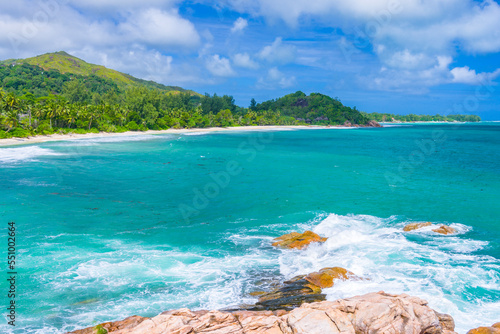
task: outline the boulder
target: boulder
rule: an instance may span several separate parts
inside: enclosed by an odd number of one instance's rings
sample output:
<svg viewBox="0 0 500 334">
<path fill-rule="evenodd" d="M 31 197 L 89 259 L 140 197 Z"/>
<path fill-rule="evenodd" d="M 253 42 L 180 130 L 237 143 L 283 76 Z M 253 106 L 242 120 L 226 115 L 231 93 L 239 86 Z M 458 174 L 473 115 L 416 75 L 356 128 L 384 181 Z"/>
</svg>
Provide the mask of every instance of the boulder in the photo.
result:
<svg viewBox="0 0 500 334">
<path fill-rule="evenodd" d="M 143 317 L 135 315 L 120 321 L 102 323 L 101 325 L 108 333 L 115 332 L 128 329 L 137 327 L 139 324 L 148 319 L 148 318 Z M 70 333 L 79 334 L 95 334 L 96 330 L 95 327 L 90 327 L 85 329 L 75 331 Z"/>
<path fill-rule="evenodd" d="M 433 224 L 430 222 L 427 222 L 423 223 L 411 223 L 407 225 L 403 228 L 403 231 L 407 231 L 406 232 L 419 229 L 427 226 L 431 226 Z"/>
<path fill-rule="evenodd" d="M 231 309 L 227 309 L 228 311 L 243 310 L 251 310 L 255 311 L 262 310 L 291 310 L 303 304 L 325 300 L 326 295 L 322 294 L 322 289 L 332 287 L 335 279 L 347 280 L 348 279 L 361 279 L 346 269 L 339 267 L 322 268 L 318 272 L 314 272 L 307 275 L 299 275 L 292 278 L 270 292 L 265 293 L 259 292 L 249 294 L 255 296 L 259 296 L 258 302 L 254 305 L 241 305 L 236 308 Z"/>
<path fill-rule="evenodd" d="M 350 278 L 358 278 L 353 273 L 343 268 L 339 267 L 333 267 L 331 268 L 324 268 L 316 272 L 311 273 L 305 277 L 305 280 L 321 288 L 331 288 L 334 284 L 334 280 L 337 279 L 346 280 Z"/>
<path fill-rule="evenodd" d="M 500 334 L 500 322 L 498 322 L 489 327 L 479 327 L 471 330 L 466 333 L 468 334 Z"/>
<path fill-rule="evenodd" d="M 457 231 L 453 228 L 445 225 L 441 225 L 439 228 L 431 230 L 434 232 L 446 235 L 451 234 L 457 233 L 455 232 Z"/>
<path fill-rule="evenodd" d="M 301 275 L 295 277 L 288 281 L 285 281 L 282 286 L 270 292 L 261 295 L 256 305 L 248 309 L 257 310 L 290 310 L 306 302 L 313 302 L 325 300 L 326 296 L 321 293 L 321 288 L 311 283 L 305 279 L 305 275 Z"/>
<path fill-rule="evenodd" d="M 454 332 L 455 326 L 454 320 L 450 315 L 441 313 L 435 312 L 443 329 L 449 332 Z"/>
<path fill-rule="evenodd" d="M 117 325 L 108 326 L 108 332 L 115 334 L 231 334 L 349 334 L 364 333 L 381 334 L 385 333 L 400 334 L 412 333 L 427 334 L 451 334 L 450 325 L 452 321 L 451 317 L 437 313 L 428 306 L 426 301 L 416 297 L 412 297 L 405 294 L 395 295 L 380 292 L 334 301 L 325 301 L 305 304 L 288 312 L 280 311 L 273 312 L 267 311 L 241 311 L 235 312 L 213 311 L 203 311 L 193 312 L 187 309 L 183 309 L 166 312 L 152 318 L 146 319 L 124 329 Z M 469 334 L 497 333 L 500 324 L 496 324 L 492 327 L 493 332 L 469 332 Z M 71 332 L 75 334 L 92 333 L 93 328 Z"/>
<path fill-rule="evenodd" d="M 292 249 L 302 249 L 306 247 L 313 242 L 325 242 L 328 238 L 321 237 L 317 234 L 311 231 L 306 231 L 303 233 L 294 232 L 287 234 L 283 235 L 274 239 L 275 242 L 272 245 L 276 247 Z"/>
<path fill-rule="evenodd" d="M 382 127 L 378 122 L 374 120 L 370 120 L 367 124 L 368 127 Z"/>
</svg>

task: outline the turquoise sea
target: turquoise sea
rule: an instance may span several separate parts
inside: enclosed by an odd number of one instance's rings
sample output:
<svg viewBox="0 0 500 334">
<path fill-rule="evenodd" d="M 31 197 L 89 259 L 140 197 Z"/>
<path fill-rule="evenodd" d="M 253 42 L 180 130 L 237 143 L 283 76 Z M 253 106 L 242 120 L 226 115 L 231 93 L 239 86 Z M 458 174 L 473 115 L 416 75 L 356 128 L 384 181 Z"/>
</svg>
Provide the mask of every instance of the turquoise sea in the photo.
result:
<svg viewBox="0 0 500 334">
<path fill-rule="evenodd" d="M 196 133 L 93 138 L 0 148 L 0 194 L 1 258 L 7 258 L 7 223 L 14 220 L 17 230 L 16 328 L 7 325 L 7 267 L 4 259 L 0 273 L 0 300 L 3 311 L 0 329 L 1 333 L 60 333 L 134 315 L 151 316 L 173 308 L 216 309 L 257 301 L 248 292 L 264 289 L 277 279 L 281 280 L 327 267 L 342 266 L 370 280 L 338 283 L 332 288 L 324 290 L 329 300 L 382 290 L 392 293 L 406 293 L 426 299 L 435 310 L 453 315 L 459 334 L 479 325 L 490 325 L 500 319 L 500 123 L 482 123 L 473 124 L 439 124 L 393 125 L 382 128 Z M 314 245 L 303 251 L 278 250 L 270 246 L 272 238 L 288 232 L 310 229 L 329 238 L 327 243 Z M 428 228 L 408 233 L 401 232 L 405 223 L 426 221 L 450 225 L 459 231 L 456 235 L 446 236 L 435 234 Z"/>
</svg>

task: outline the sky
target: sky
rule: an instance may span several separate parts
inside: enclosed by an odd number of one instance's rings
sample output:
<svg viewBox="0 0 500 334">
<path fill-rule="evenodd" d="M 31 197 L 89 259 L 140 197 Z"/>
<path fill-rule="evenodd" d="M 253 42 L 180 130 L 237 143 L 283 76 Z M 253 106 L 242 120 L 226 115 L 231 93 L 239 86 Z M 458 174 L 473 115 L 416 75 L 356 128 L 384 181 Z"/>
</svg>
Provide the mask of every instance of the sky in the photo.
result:
<svg viewBox="0 0 500 334">
<path fill-rule="evenodd" d="M 240 106 L 247 107 L 253 97 L 260 102 L 298 91 L 323 93 L 339 99 L 346 105 L 368 112 L 386 112 L 398 114 L 477 114 L 484 120 L 500 120 L 500 4 L 492 0 L 225 0 L 218 1 L 141 0 L 18 0 L 0 2 L 0 59 L 24 58 L 57 51 L 65 51 L 88 62 L 105 66 L 141 78 L 194 90 L 203 94 L 232 95 Z"/>
</svg>

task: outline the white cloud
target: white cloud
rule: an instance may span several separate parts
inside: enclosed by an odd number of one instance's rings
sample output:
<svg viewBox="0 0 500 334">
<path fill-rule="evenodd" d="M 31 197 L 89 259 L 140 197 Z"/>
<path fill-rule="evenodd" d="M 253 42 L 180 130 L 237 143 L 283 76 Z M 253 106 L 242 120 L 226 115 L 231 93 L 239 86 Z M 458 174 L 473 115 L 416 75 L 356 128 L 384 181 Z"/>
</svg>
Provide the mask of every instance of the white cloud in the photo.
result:
<svg viewBox="0 0 500 334">
<path fill-rule="evenodd" d="M 248 54 L 249 53 L 238 53 L 233 56 L 233 62 L 235 66 L 251 69 L 256 69 L 260 66 L 256 62 L 252 60 Z"/>
<path fill-rule="evenodd" d="M 220 56 L 216 54 L 208 58 L 206 62 L 206 68 L 214 75 L 218 76 L 227 77 L 232 76 L 236 74 L 234 70 L 232 68 L 229 59 Z"/>
<path fill-rule="evenodd" d="M 123 12 L 118 19 L 109 16 L 102 18 L 96 18 L 92 15 L 86 15 L 72 7 L 64 5 L 58 1 L 50 2 L 42 2 L 37 6 L 31 6 L 28 0 L 18 0 L 15 6 L 6 6 L 3 2 L 0 6 L 0 48 L 0 57 L 6 56 L 20 58 L 57 50 L 80 49 L 91 47 L 109 49 L 129 45 L 146 45 L 161 51 L 168 51 L 190 49 L 199 45 L 200 38 L 193 24 L 180 16 L 177 10 L 173 8 L 167 10 L 153 9 Z M 18 7 L 23 5 L 29 9 L 22 15 L 18 13 Z"/>
<path fill-rule="evenodd" d="M 500 75 L 500 68 L 491 73 L 476 73 L 476 71 L 472 69 L 472 70 L 467 66 L 462 67 L 455 67 L 450 71 L 453 77 L 452 82 L 456 83 L 473 84 L 479 84 L 487 82 L 492 80 L 496 78 Z"/>
<path fill-rule="evenodd" d="M 271 45 L 266 46 L 259 52 L 258 57 L 269 62 L 274 63 L 286 64 L 287 63 L 293 62 L 296 56 L 296 48 L 292 45 L 288 45 L 284 44 L 281 37 L 277 37 Z"/>
<path fill-rule="evenodd" d="M 288 77 L 283 73 L 275 67 L 269 69 L 266 77 L 262 77 L 258 79 L 257 86 L 258 88 L 267 89 L 276 89 L 277 87 L 282 88 L 288 88 L 296 85 L 296 80 L 295 76 Z"/>
<path fill-rule="evenodd" d="M 157 9 L 148 9 L 134 14 L 124 23 L 120 25 L 121 30 L 128 36 L 139 42 L 144 42 L 158 47 L 167 49 L 171 47 L 193 47 L 198 46 L 200 42 L 200 38 L 193 24 L 189 21 L 179 16 L 177 10 L 164 11 Z"/>
<path fill-rule="evenodd" d="M 396 52 L 391 55 L 391 58 L 386 61 L 385 64 L 393 68 L 408 69 L 417 69 L 426 68 L 434 66 L 435 60 L 423 53 L 412 53 L 406 49 L 403 51 Z"/>
<path fill-rule="evenodd" d="M 130 8 L 123 10 L 123 2 L 113 0 L 77 2 L 70 0 L 69 5 L 64 5 L 67 1 L 44 1 L 34 4 L 26 0 L 20 0 L 13 2 L 0 2 L 0 59 L 30 57 L 49 52 L 64 50 L 86 61 L 98 64 L 127 73 L 140 78 L 156 81 L 168 85 L 177 85 L 209 83 L 210 79 L 202 75 L 205 69 L 204 59 L 179 60 L 174 54 L 189 51 L 200 45 L 200 38 L 196 29 L 190 21 L 183 18 L 173 6 L 175 1 L 145 0 L 140 3 L 146 6 L 160 6 L 144 10 L 136 8 L 137 2 Z M 107 12 L 100 16 L 99 10 L 106 6 L 115 7 L 118 12 Z M 125 0 L 127 5 L 132 0 Z"/>
<path fill-rule="evenodd" d="M 390 68 L 383 66 L 378 73 L 360 77 L 360 81 L 363 86 L 376 90 L 395 91 L 403 91 L 409 93 L 422 93 L 426 91 L 427 87 L 451 82 L 452 76 L 449 70 L 449 66 L 452 62 L 452 58 L 448 56 L 438 56 L 432 59 L 426 59 L 425 66 L 410 66 L 406 68 Z M 409 59 L 413 59 L 410 55 Z M 431 62 L 430 65 L 426 62 Z"/>
<path fill-rule="evenodd" d="M 248 22 L 247 20 L 240 17 L 234 22 L 232 29 L 231 27 L 231 32 L 234 33 L 242 31 L 248 26 Z"/>
<path fill-rule="evenodd" d="M 454 82 L 472 82 L 474 78 L 482 75 L 456 70 L 453 75 L 447 65 L 444 69 L 439 63 L 439 59 L 453 60 L 458 54 L 480 55 L 500 52 L 500 4 L 493 0 L 436 0 L 432 1 L 412 0 L 294 0 L 223 0 L 224 5 L 240 12 L 263 17 L 273 23 L 280 20 L 292 27 L 314 23 L 316 27 L 332 27 L 343 31 L 338 47 L 342 50 L 342 43 L 352 45 L 353 54 L 347 54 L 347 63 L 359 55 L 370 54 L 373 49 L 379 62 L 379 68 L 384 67 L 386 72 L 372 74 L 370 82 L 376 87 L 392 87 L 396 90 L 398 82 L 405 87 L 416 87 L 423 89 L 436 84 Z M 281 59 L 293 60 L 291 49 L 287 51 L 276 51 L 283 42 L 278 38 L 273 45 L 265 47 L 257 56 L 271 62 L 277 62 Z M 341 61 L 346 62 L 345 56 Z"/>
<path fill-rule="evenodd" d="M 88 62 L 102 65 L 134 76 L 146 80 L 152 80 L 167 85 L 177 85 L 185 87 L 185 85 L 202 84 L 210 82 L 207 78 L 202 76 L 204 66 L 204 62 L 192 61 L 184 62 L 173 58 L 173 56 L 165 55 L 158 51 L 149 49 L 143 46 L 137 45 L 131 46 L 125 45 L 123 46 L 106 49 L 90 47 L 71 49 L 66 49 L 69 53 Z"/>
</svg>

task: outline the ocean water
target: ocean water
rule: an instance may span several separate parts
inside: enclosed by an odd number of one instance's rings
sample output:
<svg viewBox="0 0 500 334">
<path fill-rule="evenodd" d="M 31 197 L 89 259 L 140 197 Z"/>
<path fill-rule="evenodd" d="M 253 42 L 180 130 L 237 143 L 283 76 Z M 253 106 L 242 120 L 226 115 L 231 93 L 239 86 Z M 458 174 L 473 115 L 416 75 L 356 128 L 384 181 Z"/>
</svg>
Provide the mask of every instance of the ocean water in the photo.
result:
<svg viewBox="0 0 500 334">
<path fill-rule="evenodd" d="M 435 310 L 453 315 L 459 334 L 475 327 L 500 321 L 500 123 L 479 123 L 475 124 L 438 124 L 389 126 L 384 128 L 233 132 L 96 138 L 0 148 L 0 222 L 3 244 L 0 248 L 2 259 L 7 257 L 7 223 L 14 220 L 17 230 L 16 328 L 9 327 L 3 315 L 0 325 L 1 333 L 60 333 L 134 315 L 153 316 L 165 310 L 183 307 L 194 309 L 216 309 L 257 301 L 249 292 L 268 288 L 274 282 L 327 267 L 342 266 L 370 280 L 351 282 L 337 282 L 333 288 L 324 290 L 329 300 L 382 290 L 391 293 L 406 293 L 426 299 Z M 316 244 L 303 251 L 278 250 L 270 246 L 272 239 L 282 234 L 309 229 L 330 238 L 323 244 Z M 436 235 L 428 228 L 408 233 L 401 232 L 405 223 L 426 221 L 454 226 L 459 233 L 449 236 Z M 7 306 L 7 269 L 4 261 L 0 275 L 0 291 L 3 314 Z"/>
</svg>

